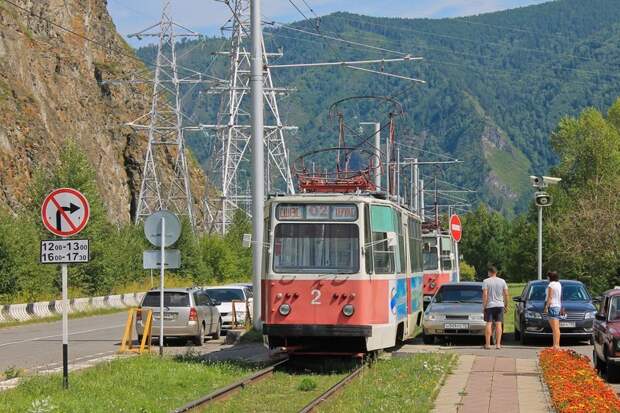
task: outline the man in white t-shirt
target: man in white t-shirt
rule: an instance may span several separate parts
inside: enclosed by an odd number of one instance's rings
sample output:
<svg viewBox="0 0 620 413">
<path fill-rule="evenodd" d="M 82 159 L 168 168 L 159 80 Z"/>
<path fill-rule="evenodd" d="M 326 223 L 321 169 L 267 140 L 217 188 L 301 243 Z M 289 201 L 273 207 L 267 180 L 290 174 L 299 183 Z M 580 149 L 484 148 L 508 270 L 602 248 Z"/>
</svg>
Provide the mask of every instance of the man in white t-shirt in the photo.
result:
<svg viewBox="0 0 620 413">
<path fill-rule="evenodd" d="M 509 298 L 507 285 L 504 279 L 497 277 L 497 269 L 493 266 L 488 266 L 488 278 L 483 281 L 483 305 L 484 319 L 486 323 L 485 330 L 485 349 L 490 349 L 491 345 L 492 325 L 495 324 L 495 341 L 497 350 L 501 348 L 502 327 L 504 314 L 507 310 L 507 305 Z"/>
</svg>

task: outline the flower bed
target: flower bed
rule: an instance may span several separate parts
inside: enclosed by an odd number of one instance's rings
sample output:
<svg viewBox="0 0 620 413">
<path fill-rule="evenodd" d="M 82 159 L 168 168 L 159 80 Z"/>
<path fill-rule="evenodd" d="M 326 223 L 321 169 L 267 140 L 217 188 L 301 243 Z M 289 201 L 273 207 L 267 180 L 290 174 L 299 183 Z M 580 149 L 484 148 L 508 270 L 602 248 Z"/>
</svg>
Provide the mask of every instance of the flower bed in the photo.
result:
<svg viewBox="0 0 620 413">
<path fill-rule="evenodd" d="M 571 350 L 562 350 L 546 349 L 540 353 L 539 359 L 544 379 L 548 386 L 555 409 L 559 413 L 620 413 L 620 400 L 612 388 L 599 377 L 591 366 L 589 359 Z"/>
</svg>

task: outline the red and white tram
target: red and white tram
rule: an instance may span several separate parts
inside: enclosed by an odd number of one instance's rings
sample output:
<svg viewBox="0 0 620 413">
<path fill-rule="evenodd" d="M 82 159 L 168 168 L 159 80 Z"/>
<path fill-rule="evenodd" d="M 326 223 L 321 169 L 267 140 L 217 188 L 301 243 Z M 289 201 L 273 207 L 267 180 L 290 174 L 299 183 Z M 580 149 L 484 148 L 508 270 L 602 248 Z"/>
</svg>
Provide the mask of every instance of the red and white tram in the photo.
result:
<svg viewBox="0 0 620 413">
<path fill-rule="evenodd" d="M 408 209 L 388 199 L 385 194 L 371 193 L 333 193 L 324 192 L 272 197 L 266 202 L 266 243 L 262 284 L 262 311 L 263 333 L 270 348 L 284 347 L 288 352 L 345 354 L 362 353 L 394 346 L 398 341 L 414 336 L 421 325 L 423 308 L 422 295 L 422 235 L 420 218 Z"/>
<path fill-rule="evenodd" d="M 449 232 L 440 230 L 435 226 L 431 228 L 424 228 L 422 236 L 423 244 L 423 283 L 424 305 L 428 304 L 440 286 L 445 283 L 458 281 L 456 256 L 454 252 L 454 242 Z"/>
</svg>

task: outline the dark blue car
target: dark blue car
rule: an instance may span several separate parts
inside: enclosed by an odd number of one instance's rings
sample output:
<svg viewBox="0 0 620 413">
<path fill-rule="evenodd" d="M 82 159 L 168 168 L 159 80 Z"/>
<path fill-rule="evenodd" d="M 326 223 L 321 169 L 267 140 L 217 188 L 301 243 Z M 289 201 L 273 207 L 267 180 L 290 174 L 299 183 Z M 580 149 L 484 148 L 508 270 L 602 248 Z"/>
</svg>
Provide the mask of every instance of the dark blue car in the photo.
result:
<svg viewBox="0 0 620 413">
<path fill-rule="evenodd" d="M 516 302 L 514 318 L 515 322 L 515 339 L 520 340 L 522 344 L 527 344 L 530 338 L 537 337 L 551 337 L 552 333 L 547 318 L 547 314 L 543 314 L 548 284 L 546 280 L 529 281 L 521 295 L 512 299 Z M 561 337 L 582 339 L 592 342 L 593 323 L 596 311 L 592 298 L 583 284 L 579 281 L 561 280 L 562 290 L 562 306 L 566 313 L 566 317 L 560 320 Z"/>
</svg>

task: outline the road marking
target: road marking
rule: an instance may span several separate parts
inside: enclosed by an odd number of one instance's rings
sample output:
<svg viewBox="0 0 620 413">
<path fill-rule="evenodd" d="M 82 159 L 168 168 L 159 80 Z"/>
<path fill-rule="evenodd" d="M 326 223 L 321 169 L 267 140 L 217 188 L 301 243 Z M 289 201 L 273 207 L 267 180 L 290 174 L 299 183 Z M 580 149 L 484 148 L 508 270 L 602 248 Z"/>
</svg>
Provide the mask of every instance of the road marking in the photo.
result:
<svg viewBox="0 0 620 413">
<path fill-rule="evenodd" d="M 0 344 L 0 348 L 5 347 L 11 345 L 19 344 L 33 341 L 37 341 L 52 338 L 58 337 L 62 337 L 62 333 L 54 335 L 39 337 L 23 340 L 16 341 Z M 69 334 L 70 336 L 75 335 L 98 331 L 111 329 L 115 328 L 124 327 L 126 324 L 120 324 L 107 327 L 92 329 L 75 332 Z"/>
</svg>

